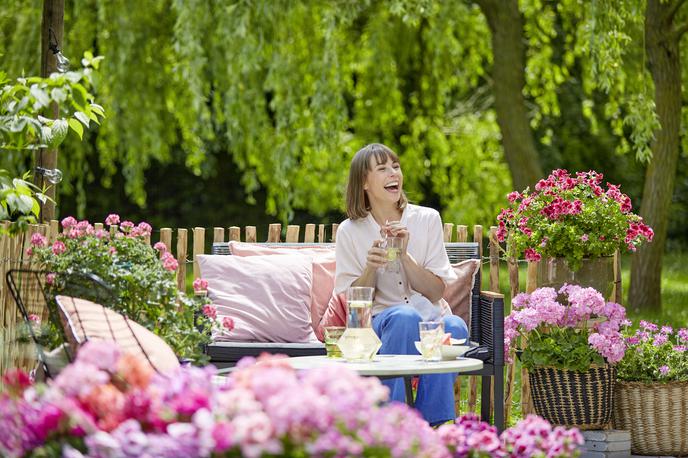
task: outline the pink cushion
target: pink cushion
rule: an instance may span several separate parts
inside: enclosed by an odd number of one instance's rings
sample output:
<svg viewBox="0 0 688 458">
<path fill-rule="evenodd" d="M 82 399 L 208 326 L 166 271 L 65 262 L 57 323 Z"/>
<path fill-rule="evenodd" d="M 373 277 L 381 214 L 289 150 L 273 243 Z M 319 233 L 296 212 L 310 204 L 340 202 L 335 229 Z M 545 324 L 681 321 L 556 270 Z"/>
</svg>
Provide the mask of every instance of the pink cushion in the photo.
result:
<svg viewBox="0 0 688 458">
<path fill-rule="evenodd" d="M 158 371 L 162 373 L 170 372 L 179 367 L 179 362 L 172 349 L 161 338 L 134 321 L 113 310 L 91 301 L 65 296 L 56 296 L 56 300 L 68 343 L 72 348 L 74 354 L 80 345 L 87 340 L 107 340 L 117 343 L 123 351 L 141 355 Z"/>
<path fill-rule="evenodd" d="M 324 328 L 330 326 L 345 326 L 346 324 L 347 307 L 346 296 L 343 292 L 342 294 L 332 294 L 326 310 L 323 314 L 322 318 L 315 330 L 317 336 L 319 340 L 324 341 Z"/>
<path fill-rule="evenodd" d="M 311 324 L 310 301 L 312 278 L 311 257 L 302 255 L 262 256 L 243 257 L 231 255 L 200 255 L 198 259 L 202 277 L 208 281 L 208 295 L 217 308 L 218 320 L 227 315 L 234 320 L 235 327 L 229 336 L 220 338 L 226 340 L 248 342 L 277 342 L 300 343 L 317 341 Z"/>
<path fill-rule="evenodd" d="M 468 259 L 452 265 L 453 269 L 457 276 L 457 279 L 447 284 L 443 297 L 447 302 L 453 314 L 462 317 L 470 328 L 471 298 L 471 293 L 476 275 L 480 267 L 480 260 L 476 259 Z"/>
<path fill-rule="evenodd" d="M 310 309 L 312 328 L 316 330 L 327 307 L 334 288 L 335 274 L 335 253 L 333 247 L 294 246 L 285 247 L 263 246 L 255 244 L 232 241 L 229 245 L 230 251 L 234 256 L 247 256 L 284 254 L 291 255 L 295 253 L 310 257 L 312 261 L 313 280 L 312 284 Z"/>
</svg>

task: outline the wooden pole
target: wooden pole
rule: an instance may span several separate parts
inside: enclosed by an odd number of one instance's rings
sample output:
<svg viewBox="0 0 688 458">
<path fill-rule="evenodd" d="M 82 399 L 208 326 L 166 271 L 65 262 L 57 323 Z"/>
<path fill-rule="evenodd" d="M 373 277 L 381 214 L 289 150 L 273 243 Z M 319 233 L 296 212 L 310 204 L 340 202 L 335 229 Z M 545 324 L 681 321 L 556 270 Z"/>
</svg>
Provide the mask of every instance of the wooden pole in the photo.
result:
<svg viewBox="0 0 688 458">
<path fill-rule="evenodd" d="M 43 0 L 43 8 L 41 34 L 41 76 L 46 77 L 56 71 L 56 58 L 49 48 L 51 38 L 50 29 L 58 47 L 62 49 L 64 26 L 64 0 Z M 41 205 L 41 222 L 47 222 L 55 218 L 55 203 L 57 184 L 47 182 L 44 176 L 34 172 L 34 183 L 40 188 L 47 186 L 46 194 L 52 199 Z M 58 152 L 57 148 L 44 148 L 36 151 L 34 158 L 35 166 L 47 169 L 57 169 Z M 53 102 L 46 116 L 53 119 L 57 118 L 59 114 L 59 106 Z"/>
</svg>

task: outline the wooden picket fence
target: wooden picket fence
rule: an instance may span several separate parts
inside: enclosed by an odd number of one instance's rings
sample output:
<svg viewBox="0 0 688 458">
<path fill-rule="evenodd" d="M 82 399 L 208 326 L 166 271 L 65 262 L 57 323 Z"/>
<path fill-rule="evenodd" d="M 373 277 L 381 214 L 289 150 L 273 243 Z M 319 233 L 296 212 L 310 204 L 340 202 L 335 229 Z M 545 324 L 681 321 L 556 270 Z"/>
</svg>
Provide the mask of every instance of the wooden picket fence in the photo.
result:
<svg viewBox="0 0 688 458">
<path fill-rule="evenodd" d="M 10 367 L 31 367 L 33 356 L 33 347 L 16 345 L 17 325 L 22 319 L 6 286 L 5 273 L 12 268 L 30 268 L 31 260 L 24 255 L 34 233 L 42 233 L 52 244 L 61 230 L 58 221 L 52 220 L 49 224 L 31 225 L 26 233 L 15 236 L 0 235 L 0 327 L 0 335 L 2 346 L 2 354 L 0 360 L 0 374 Z M 208 240 L 206 227 L 184 228 L 162 228 L 147 243 L 163 242 L 178 261 L 179 267 L 177 274 L 178 287 L 183 291 L 191 287 L 187 281 L 187 270 L 191 265 L 194 279 L 199 276 L 198 256 L 206 253 L 206 242 L 240 241 L 254 243 L 258 241 L 256 226 L 212 227 L 212 239 Z M 444 242 L 465 242 L 471 240 L 479 243 L 481 253 L 485 253 L 481 265 L 482 279 L 487 274 L 487 290 L 500 293 L 500 269 L 503 263 L 508 271 L 508 291 L 513 298 L 519 291 L 519 260 L 505 259 L 496 237 L 497 226 L 491 226 L 486 235 L 480 225 L 473 226 L 470 239 L 468 226 L 444 223 Z M 284 231 L 280 223 L 269 224 L 266 242 L 275 243 L 315 243 L 336 242 L 338 224 L 306 224 L 302 234 L 300 225 L 288 225 Z M 530 396 L 526 371 L 515 361 L 507 366 L 505 384 L 505 418 L 508 425 L 514 406 L 514 393 L 520 388 L 520 410 L 522 415 L 533 411 Z M 479 400 L 481 385 L 477 377 L 462 377 L 465 382 L 456 385 L 457 411 L 475 411 Z M 528 293 L 536 288 L 537 263 L 527 262 L 525 288 Z M 617 254 L 615 265 L 616 285 L 620 285 L 620 262 Z M 615 288 L 614 296 L 620 303 L 621 289 Z M 102 229 L 103 225 L 97 222 L 95 229 Z M 483 248 L 487 243 L 487 254 Z M 517 383 L 518 377 L 521 382 L 519 387 Z M 8 223 L 0 223 L 6 228 Z M 520 371 L 520 377 L 515 376 Z"/>
</svg>

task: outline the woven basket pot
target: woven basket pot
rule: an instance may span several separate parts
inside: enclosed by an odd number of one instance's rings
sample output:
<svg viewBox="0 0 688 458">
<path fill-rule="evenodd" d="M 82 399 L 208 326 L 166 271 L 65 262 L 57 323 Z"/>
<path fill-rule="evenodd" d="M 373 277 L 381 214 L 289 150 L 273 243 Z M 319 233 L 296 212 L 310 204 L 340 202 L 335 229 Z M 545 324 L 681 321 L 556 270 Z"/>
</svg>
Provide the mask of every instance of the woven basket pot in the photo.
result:
<svg viewBox="0 0 688 458">
<path fill-rule="evenodd" d="M 586 429 L 601 429 L 607 426 L 611 420 L 616 369 L 611 366 L 591 367 L 587 372 L 579 372 L 546 367 L 539 367 L 529 371 L 529 379 L 532 398 L 536 413 L 553 424 Z"/>
<path fill-rule="evenodd" d="M 616 428 L 631 431 L 631 449 L 633 454 L 648 455 L 659 455 L 682 456 L 688 455 L 688 382 L 653 383 L 633 382 L 624 382 L 618 381 L 615 388 L 614 423 Z"/>
</svg>

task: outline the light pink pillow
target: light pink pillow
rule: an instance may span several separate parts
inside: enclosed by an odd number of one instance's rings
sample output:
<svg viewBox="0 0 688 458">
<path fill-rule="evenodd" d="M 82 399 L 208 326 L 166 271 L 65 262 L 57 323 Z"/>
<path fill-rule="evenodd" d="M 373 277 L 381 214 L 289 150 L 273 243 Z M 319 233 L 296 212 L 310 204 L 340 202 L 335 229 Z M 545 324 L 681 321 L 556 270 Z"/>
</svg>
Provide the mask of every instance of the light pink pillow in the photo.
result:
<svg viewBox="0 0 688 458">
<path fill-rule="evenodd" d="M 471 302 L 471 295 L 476 275 L 480 268 L 480 260 L 476 259 L 468 259 L 452 265 L 453 269 L 457 276 L 456 281 L 448 282 L 443 297 L 449 305 L 453 314 L 462 317 L 470 328 Z"/>
<path fill-rule="evenodd" d="M 317 341 L 311 325 L 310 300 L 312 277 L 311 258 L 303 255 L 261 256 L 242 257 L 230 255 L 200 255 L 198 259 L 202 277 L 208 281 L 208 295 L 217 308 L 218 320 L 227 315 L 234 320 L 235 326 L 230 336 L 223 340 L 249 342 L 276 342 L 301 343 Z"/>
<path fill-rule="evenodd" d="M 346 296 L 344 293 L 340 294 L 334 294 L 333 292 L 327 308 L 323 314 L 322 318 L 315 330 L 317 336 L 319 340 L 324 341 L 324 328 L 330 326 L 346 326 L 347 305 Z"/>
<path fill-rule="evenodd" d="M 285 247 L 263 246 L 256 244 L 231 241 L 229 245 L 230 252 L 236 256 L 247 256 L 284 254 L 291 255 L 298 254 L 311 257 L 312 261 L 313 280 L 312 284 L 310 309 L 313 329 L 317 331 L 318 326 L 331 298 L 334 287 L 335 277 L 335 252 L 334 247 L 295 246 Z"/>
</svg>

